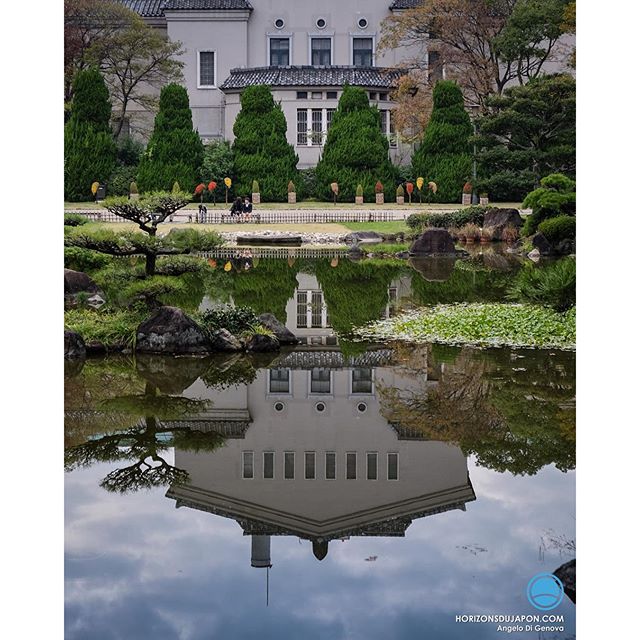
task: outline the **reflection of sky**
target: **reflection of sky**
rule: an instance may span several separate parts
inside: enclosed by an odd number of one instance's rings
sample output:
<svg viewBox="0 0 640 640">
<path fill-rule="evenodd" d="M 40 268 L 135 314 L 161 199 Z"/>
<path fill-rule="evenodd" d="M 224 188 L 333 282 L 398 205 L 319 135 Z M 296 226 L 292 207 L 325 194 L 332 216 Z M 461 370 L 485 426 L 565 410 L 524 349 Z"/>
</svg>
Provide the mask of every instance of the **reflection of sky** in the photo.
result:
<svg viewBox="0 0 640 640">
<path fill-rule="evenodd" d="M 525 585 L 535 573 L 553 570 L 570 558 L 553 550 L 540 555 L 541 538 L 547 529 L 573 539 L 575 526 L 574 473 L 564 474 L 549 466 L 534 477 L 515 477 L 474 466 L 470 459 L 470 476 L 478 500 L 467 505 L 467 512 L 453 511 L 417 520 L 408 528 L 406 538 L 354 538 L 330 543 L 328 556 L 319 563 L 312 554 L 310 542 L 290 537 L 272 537 L 269 608 L 265 606 L 266 572 L 250 567 L 250 540 L 235 521 L 186 508 L 174 509 L 174 502 L 164 497 L 165 488 L 128 495 L 110 494 L 97 485 L 114 466 L 102 463 L 66 475 L 66 635 L 67 639 L 230 639 L 277 638 L 349 640 L 424 638 L 481 640 L 504 636 L 492 625 L 456 624 L 455 614 L 490 613 L 537 613 L 526 600 Z M 565 634 L 540 634 L 540 638 L 565 638 L 574 634 L 574 606 L 567 598 L 553 613 L 565 614 Z M 537 633 L 511 633 L 510 638 L 539 638 Z M 363 560 L 377 554 L 375 563 Z"/>
</svg>

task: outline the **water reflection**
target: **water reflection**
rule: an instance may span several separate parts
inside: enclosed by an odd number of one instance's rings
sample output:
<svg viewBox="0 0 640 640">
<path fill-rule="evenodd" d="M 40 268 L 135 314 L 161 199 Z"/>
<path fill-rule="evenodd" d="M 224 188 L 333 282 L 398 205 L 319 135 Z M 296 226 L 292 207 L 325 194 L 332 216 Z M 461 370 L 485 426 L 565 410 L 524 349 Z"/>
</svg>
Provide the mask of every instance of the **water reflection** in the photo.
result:
<svg viewBox="0 0 640 640">
<path fill-rule="evenodd" d="M 365 352 L 346 356 L 338 347 L 310 345 L 274 355 L 256 357 L 174 358 L 152 356 L 90 360 L 66 379 L 67 533 L 67 621 L 69 638 L 147 637 L 149 627 L 157 638 L 201 638 L 222 637 L 414 638 L 420 629 L 433 629 L 438 638 L 467 638 L 469 632 L 453 622 L 456 613 L 529 612 L 522 587 L 535 572 L 554 569 L 574 556 L 541 540 L 550 531 L 569 540 L 573 537 L 573 478 L 561 470 L 573 468 L 573 354 L 509 350 L 475 351 L 429 346 L 416 350 L 365 345 Z M 566 638 L 573 630 L 573 605 L 567 600 L 560 609 L 568 621 Z M 253 567 L 271 572 L 269 609 L 265 609 L 266 578 Z M 110 603 L 103 615 L 100 603 L 107 592 Z M 494 637 L 481 629 L 474 637 Z"/>
</svg>

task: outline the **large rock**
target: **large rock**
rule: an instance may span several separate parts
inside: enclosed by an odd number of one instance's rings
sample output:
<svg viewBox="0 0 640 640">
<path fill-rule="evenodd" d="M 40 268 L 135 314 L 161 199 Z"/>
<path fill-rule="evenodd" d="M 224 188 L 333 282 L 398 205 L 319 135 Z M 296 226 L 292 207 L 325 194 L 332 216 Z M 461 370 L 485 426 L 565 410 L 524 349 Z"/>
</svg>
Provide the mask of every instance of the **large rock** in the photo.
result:
<svg viewBox="0 0 640 640">
<path fill-rule="evenodd" d="M 78 333 L 65 329 L 64 334 L 64 359 L 69 360 L 84 359 L 86 356 L 86 347 L 83 338 Z"/>
<path fill-rule="evenodd" d="M 223 328 L 216 331 L 211 335 L 211 347 L 214 352 L 232 352 L 243 351 L 243 344 L 227 330 Z"/>
<path fill-rule="evenodd" d="M 384 242 L 384 237 L 377 232 L 369 231 L 357 231 L 359 232 L 354 232 L 346 236 L 345 240 L 347 244 L 376 244 Z"/>
<path fill-rule="evenodd" d="M 258 318 L 259 322 L 266 328 L 270 330 L 274 333 L 280 344 L 297 344 L 298 340 L 294 334 L 271 313 L 263 313 Z"/>
<path fill-rule="evenodd" d="M 418 237 L 412 245 L 409 251 L 411 256 L 449 255 L 456 256 L 456 251 L 453 238 L 446 229 L 433 228 L 435 229 L 428 229 Z"/>
<path fill-rule="evenodd" d="M 562 565 L 554 571 L 554 575 L 558 577 L 562 583 L 564 588 L 565 594 L 571 599 L 574 604 L 576 603 L 576 560 L 574 559 Z"/>
<path fill-rule="evenodd" d="M 87 274 L 64 268 L 64 293 L 68 295 L 74 295 L 81 292 L 96 294 L 101 292 L 95 283 Z"/>
<path fill-rule="evenodd" d="M 211 344 L 199 326 L 180 309 L 168 306 L 163 306 L 155 310 L 151 317 L 141 323 L 137 330 L 136 351 L 152 353 L 171 353 L 175 354 L 206 353 L 211 351 Z"/>
<path fill-rule="evenodd" d="M 549 256 L 553 254 L 553 247 L 542 233 L 538 232 L 532 237 L 532 243 L 534 248 L 538 249 L 541 256 Z"/>
<path fill-rule="evenodd" d="M 269 352 L 278 351 L 280 347 L 280 344 L 276 337 L 260 334 L 254 334 L 246 343 L 246 348 L 248 352 Z"/>
<path fill-rule="evenodd" d="M 430 256 L 432 257 L 412 258 L 409 259 L 408 264 L 421 275 L 423 279 L 429 282 L 442 282 L 446 281 L 453 275 L 457 258 L 454 256 Z"/>
<path fill-rule="evenodd" d="M 523 221 L 517 209 L 505 208 L 492 208 L 487 211 L 484 216 L 483 229 L 483 236 L 495 241 L 501 240 L 504 229 L 509 226 L 519 228 L 523 225 Z"/>
</svg>

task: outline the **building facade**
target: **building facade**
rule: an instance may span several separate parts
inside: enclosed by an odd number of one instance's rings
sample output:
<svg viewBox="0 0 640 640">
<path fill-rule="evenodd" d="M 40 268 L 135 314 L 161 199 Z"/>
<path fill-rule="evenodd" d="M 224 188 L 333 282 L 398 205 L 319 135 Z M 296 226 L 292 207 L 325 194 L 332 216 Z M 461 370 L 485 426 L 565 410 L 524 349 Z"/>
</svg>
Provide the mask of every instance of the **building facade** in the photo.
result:
<svg viewBox="0 0 640 640">
<path fill-rule="evenodd" d="M 377 51 L 382 21 L 394 12 L 415 6 L 416 0 L 346 0 L 328 6 L 309 0 L 222 0 L 122 0 L 124 4 L 139 14 L 151 25 L 165 32 L 171 40 L 181 42 L 184 80 L 189 96 L 195 127 L 204 140 L 233 139 L 233 125 L 240 108 L 240 96 L 245 87 L 264 83 L 271 87 L 275 99 L 282 107 L 288 124 L 287 137 L 299 156 L 299 168 L 314 166 L 318 160 L 344 85 L 348 84 L 364 88 L 369 94 L 370 102 L 380 110 L 380 128 L 389 139 L 391 159 L 399 164 L 410 162 L 412 148 L 399 140 L 392 124 L 390 93 L 398 74 L 396 67 L 404 56 L 417 54 L 406 50 Z M 139 111 L 130 113 L 131 132 L 143 135 L 152 128 L 150 114 Z"/>
</svg>

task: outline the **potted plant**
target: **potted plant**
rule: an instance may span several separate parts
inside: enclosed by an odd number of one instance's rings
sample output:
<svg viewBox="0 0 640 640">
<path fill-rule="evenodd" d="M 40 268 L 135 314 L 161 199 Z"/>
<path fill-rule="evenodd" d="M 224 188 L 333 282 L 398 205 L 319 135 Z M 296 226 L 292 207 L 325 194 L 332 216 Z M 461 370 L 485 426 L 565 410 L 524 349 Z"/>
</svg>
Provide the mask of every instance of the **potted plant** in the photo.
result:
<svg viewBox="0 0 640 640">
<path fill-rule="evenodd" d="M 473 186 L 471 182 L 467 181 L 463 186 L 462 201 L 462 205 L 466 206 L 470 206 L 472 198 Z"/>
<path fill-rule="evenodd" d="M 421 203 L 422 205 L 422 190 L 424 183 L 424 178 L 419 176 L 416 180 L 416 184 L 419 194 L 420 205 Z"/>
<path fill-rule="evenodd" d="M 376 205 L 380 205 L 384 204 L 384 187 L 382 183 L 378 180 L 375 185 L 375 191 Z"/>
<path fill-rule="evenodd" d="M 216 203 L 215 198 L 215 191 L 217 187 L 217 183 L 214 180 L 210 181 L 207 188 L 213 200 L 213 204 L 214 208 Z"/>
<path fill-rule="evenodd" d="M 259 184 L 257 180 L 253 180 L 252 185 L 252 203 L 255 204 L 260 204 L 260 191 Z"/>
<path fill-rule="evenodd" d="M 402 205 L 404 204 L 404 189 L 402 184 L 399 184 L 396 190 L 396 200 L 397 204 Z"/>
<path fill-rule="evenodd" d="M 359 205 L 363 204 L 364 200 L 363 194 L 364 194 L 363 188 L 361 184 L 358 184 L 356 190 L 355 204 Z"/>
<path fill-rule="evenodd" d="M 331 182 L 331 190 L 333 194 L 334 198 L 334 205 L 338 204 L 337 203 L 337 199 L 339 192 L 339 186 L 337 182 L 333 182 L 332 184 Z"/>
<path fill-rule="evenodd" d="M 296 188 L 294 182 L 290 180 L 287 187 L 288 191 L 288 203 L 291 204 L 295 204 L 296 202 Z"/>
<path fill-rule="evenodd" d="M 224 180 L 225 188 L 225 204 L 228 204 L 228 199 L 229 189 L 231 188 L 232 182 L 230 178 L 225 176 Z"/>
<path fill-rule="evenodd" d="M 414 190 L 414 184 L 411 182 L 407 182 L 406 185 L 406 190 L 408 194 L 409 198 L 409 203 L 411 206 L 412 202 L 412 194 Z"/>
<path fill-rule="evenodd" d="M 486 192 L 481 192 L 479 195 L 479 202 L 480 206 L 487 206 L 489 203 L 488 193 Z"/>
<path fill-rule="evenodd" d="M 137 185 L 135 181 L 130 182 L 129 192 L 129 196 L 130 200 L 138 200 L 139 198 L 139 194 Z"/>
</svg>

